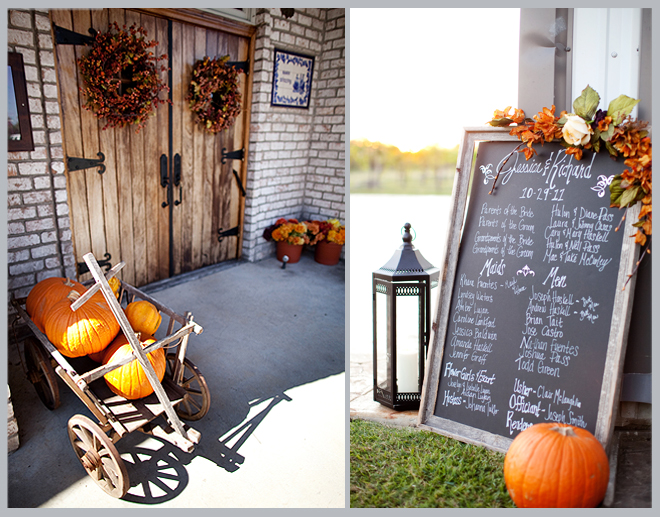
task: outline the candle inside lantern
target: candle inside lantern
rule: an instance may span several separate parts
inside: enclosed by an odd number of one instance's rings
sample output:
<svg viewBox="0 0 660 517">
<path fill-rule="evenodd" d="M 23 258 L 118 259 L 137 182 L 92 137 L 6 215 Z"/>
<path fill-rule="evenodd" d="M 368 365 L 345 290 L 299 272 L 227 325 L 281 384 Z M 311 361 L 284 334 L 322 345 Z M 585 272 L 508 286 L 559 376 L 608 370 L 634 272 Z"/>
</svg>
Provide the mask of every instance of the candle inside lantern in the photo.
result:
<svg viewBox="0 0 660 517">
<path fill-rule="evenodd" d="M 415 393 L 419 391 L 418 360 L 418 352 L 416 343 L 413 343 L 413 346 L 408 345 L 398 351 L 397 356 L 397 388 L 399 393 Z"/>
<path fill-rule="evenodd" d="M 396 298 L 397 336 L 397 387 L 398 393 L 419 393 L 419 325 L 420 317 L 419 298 L 415 296 L 400 296 Z"/>
</svg>

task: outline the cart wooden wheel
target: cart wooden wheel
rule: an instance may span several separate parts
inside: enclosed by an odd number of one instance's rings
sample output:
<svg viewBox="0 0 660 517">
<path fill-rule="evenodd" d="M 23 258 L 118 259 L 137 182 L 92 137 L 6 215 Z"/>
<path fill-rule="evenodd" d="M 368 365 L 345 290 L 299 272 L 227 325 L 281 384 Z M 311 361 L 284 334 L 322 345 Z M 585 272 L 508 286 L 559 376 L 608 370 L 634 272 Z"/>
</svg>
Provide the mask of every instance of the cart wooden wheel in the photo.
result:
<svg viewBox="0 0 660 517">
<path fill-rule="evenodd" d="M 182 380 L 177 384 L 186 391 L 186 397 L 175 407 L 178 416 L 185 420 L 193 421 L 203 418 L 208 412 L 210 408 L 210 392 L 205 379 L 196 366 L 188 359 L 184 357 L 183 366 L 184 370 Z M 173 379 L 174 366 L 176 362 L 176 354 L 171 353 L 166 355 L 167 363 L 166 375 Z"/>
<path fill-rule="evenodd" d="M 48 355 L 41 344 L 35 338 L 29 337 L 25 339 L 24 348 L 28 379 L 33 385 L 39 397 L 43 403 L 48 409 L 53 410 L 60 406 L 60 402 L 59 389 L 57 383 L 57 377 L 51 363 Z"/>
<path fill-rule="evenodd" d="M 124 497 L 130 487 L 129 478 L 125 465 L 113 443 L 98 425 L 83 415 L 75 415 L 68 421 L 68 433 L 74 452 L 89 475 L 105 492 L 116 498 Z"/>
</svg>

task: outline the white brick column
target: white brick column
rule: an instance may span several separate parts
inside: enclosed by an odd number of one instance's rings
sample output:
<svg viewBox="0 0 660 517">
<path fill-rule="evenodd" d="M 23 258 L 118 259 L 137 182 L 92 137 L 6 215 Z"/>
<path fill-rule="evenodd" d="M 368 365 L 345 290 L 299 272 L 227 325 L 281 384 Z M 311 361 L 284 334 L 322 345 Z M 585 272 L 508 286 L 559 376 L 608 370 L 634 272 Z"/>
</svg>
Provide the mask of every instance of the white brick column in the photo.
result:
<svg viewBox="0 0 660 517">
<path fill-rule="evenodd" d="M 320 68 L 309 164 L 305 188 L 305 202 L 303 219 L 320 219 L 337 218 L 344 222 L 345 218 L 345 61 L 345 18 L 344 9 L 329 9 L 327 13 L 322 54 L 320 60 Z"/>
<path fill-rule="evenodd" d="M 18 297 L 26 296 L 33 285 L 45 278 L 55 276 L 75 277 L 74 261 L 68 211 L 59 110 L 50 23 L 47 9 L 27 10 L 11 9 L 8 14 L 8 51 L 21 53 L 23 56 L 34 145 L 34 151 L 8 152 L 8 294 Z"/>
<path fill-rule="evenodd" d="M 285 19 L 278 8 L 258 10 L 256 19 L 257 27 L 253 84 L 253 101 L 251 119 L 249 160 L 243 246 L 243 257 L 251 261 L 259 260 L 273 253 L 274 244 L 266 242 L 262 237 L 263 230 L 280 217 L 307 219 L 345 218 L 344 196 L 345 192 L 344 158 L 345 154 L 345 94 L 344 9 L 296 9 L 293 18 Z M 275 47 L 315 56 L 310 109 L 300 109 L 270 106 Z"/>
</svg>

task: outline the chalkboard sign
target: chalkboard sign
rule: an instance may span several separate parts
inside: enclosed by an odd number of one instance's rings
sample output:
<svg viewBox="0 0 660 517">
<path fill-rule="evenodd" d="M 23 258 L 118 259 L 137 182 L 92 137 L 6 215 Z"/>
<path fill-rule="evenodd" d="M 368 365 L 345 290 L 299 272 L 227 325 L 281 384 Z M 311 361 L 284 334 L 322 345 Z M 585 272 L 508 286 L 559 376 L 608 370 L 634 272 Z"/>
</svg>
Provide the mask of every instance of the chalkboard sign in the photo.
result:
<svg viewBox="0 0 660 517">
<path fill-rule="evenodd" d="M 588 429 L 607 447 L 613 426 L 613 409 L 618 397 L 634 282 L 622 289 L 637 257 L 630 221 L 637 218 L 631 213 L 617 231 L 623 212 L 609 206 L 609 181 L 626 167 L 603 153 L 586 152 L 580 162 L 567 155 L 558 143 L 536 145 L 538 155 L 527 161 L 522 153 L 512 152 L 519 142 L 508 134 L 508 129 L 468 130 L 461 149 L 453 196 L 452 221 L 444 264 L 444 274 L 428 362 L 430 373 L 426 375 L 419 421 L 422 426 L 459 439 L 504 451 L 519 432 L 538 422 L 562 422 Z M 474 168 L 471 162 L 476 141 L 480 140 Z M 473 176 L 468 200 L 469 175 Z"/>
</svg>

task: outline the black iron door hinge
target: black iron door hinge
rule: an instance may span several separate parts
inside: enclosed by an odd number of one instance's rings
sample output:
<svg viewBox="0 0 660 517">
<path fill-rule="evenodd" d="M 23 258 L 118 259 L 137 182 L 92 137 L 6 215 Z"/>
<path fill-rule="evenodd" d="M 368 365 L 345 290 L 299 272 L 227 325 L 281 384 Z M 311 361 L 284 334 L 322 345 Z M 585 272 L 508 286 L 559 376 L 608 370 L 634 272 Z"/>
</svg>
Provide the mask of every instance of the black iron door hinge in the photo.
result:
<svg viewBox="0 0 660 517">
<path fill-rule="evenodd" d="M 105 157 L 102 152 L 98 152 L 99 159 L 91 159 L 75 157 L 71 157 L 67 156 L 67 166 L 69 171 L 83 170 L 88 168 L 99 167 L 98 173 L 103 174 L 106 169 L 105 165 L 103 164 Z"/>
<path fill-rule="evenodd" d="M 225 164 L 227 159 L 238 160 L 244 160 L 244 153 L 245 149 L 243 147 L 242 149 L 229 152 L 226 151 L 226 147 L 222 149 L 221 164 Z"/>
<path fill-rule="evenodd" d="M 98 263 L 101 268 L 105 268 L 106 272 L 111 269 L 112 266 L 110 262 L 112 256 L 108 253 L 104 253 L 105 260 L 99 260 Z M 82 275 L 89 272 L 89 268 L 85 262 L 78 262 L 77 265 L 77 271 L 78 275 Z"/>
<path fill-rule="evenodd" d="M 222 242 L 225 237 L 232 236 L 238 236 L 239 234 L 239 228 L 237 225 L 236 227 L 223 231 L 223 229 L 222 228 L 218 229 L 218 242 Z"/>
<path fill-rule="evenodd" d="M 94 42 L 97 31 L 91 27 L 88 31 L 92 36 L 89 36 L 71 31 L 71 30 L 53 24 L 56 45 L 57 44 L 86 45 L 90 45 Z"/>
</svg>

